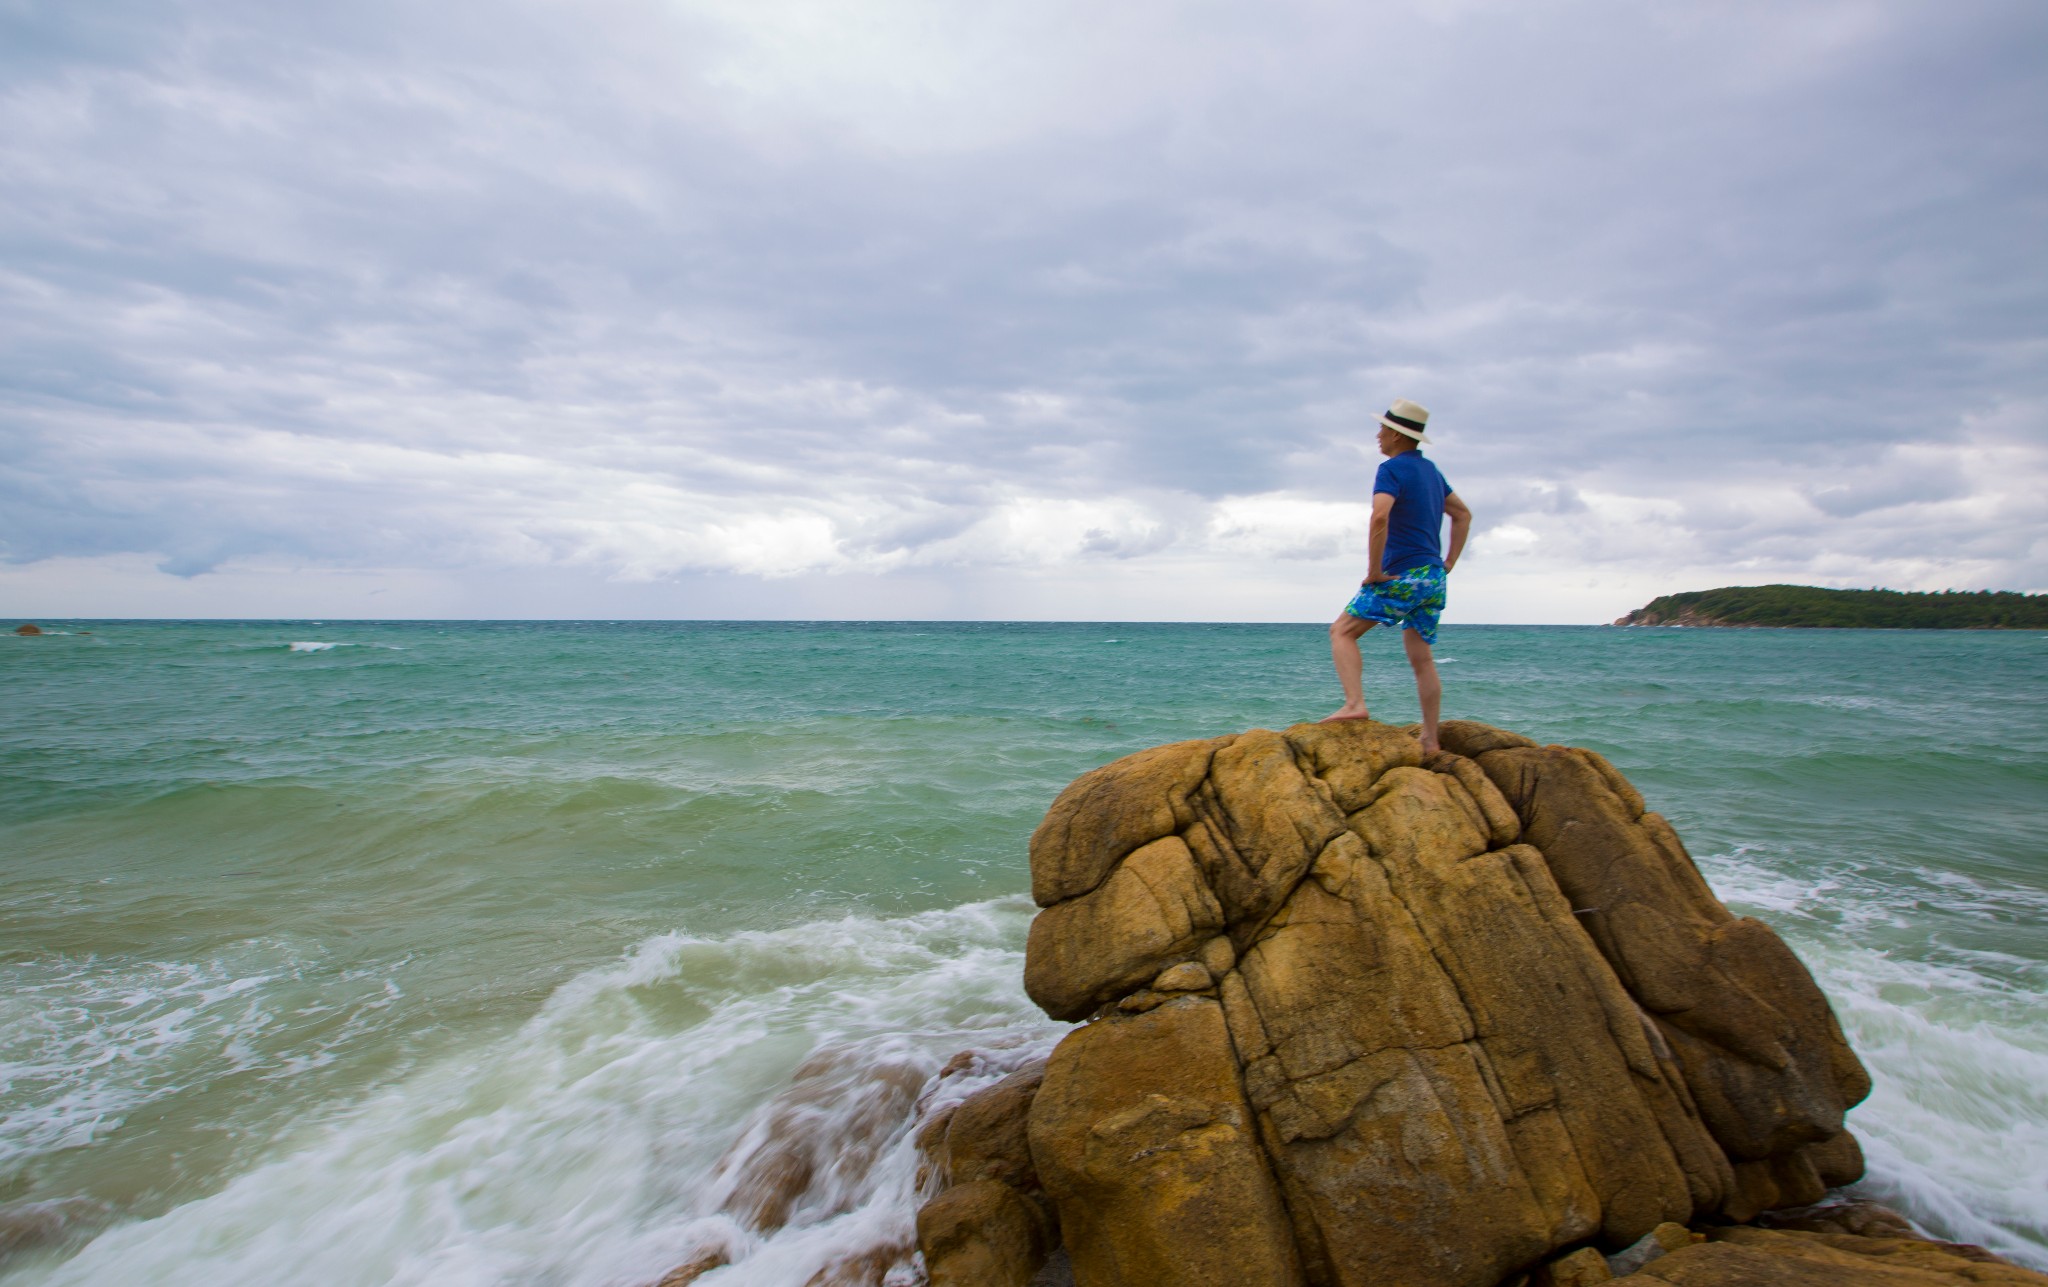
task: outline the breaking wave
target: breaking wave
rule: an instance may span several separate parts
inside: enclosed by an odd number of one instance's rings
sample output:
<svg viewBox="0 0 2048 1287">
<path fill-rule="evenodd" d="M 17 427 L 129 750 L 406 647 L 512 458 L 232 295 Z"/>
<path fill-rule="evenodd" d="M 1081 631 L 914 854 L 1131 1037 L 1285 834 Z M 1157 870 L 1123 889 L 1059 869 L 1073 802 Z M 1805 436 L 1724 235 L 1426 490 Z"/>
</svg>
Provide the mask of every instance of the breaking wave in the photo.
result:
<svg viewBox="0 0 2048 1287">
<path fill-rule="evenodd" d="M 960 1098 L 1045 1049 L 1061 1033 L 1021 993 L 1021 943 L 1032 909 L 1027 899 L 1010 898 L 896 919 L 854 917 L 714 939 L 673 933 L 644 941 L 618 962 L 565 983 L 511 1039 L 422 1067 L 326 1125 L 281 1142 L 271 1155 L 212 1194 L 103 1233 L 67 1261 L 24 1265 L 24 1284 L 81 1284 L 123 1280 L 189 1287 L 282 1282 L 317 1264 L 322 1283 L 630 1287 L 707 1253 L 730 1261 L 706 1286 L 802 1287 L 824 1269 L 876 1257 L 907 1270 L 915 1201 L 914 1107 Z M 949 1058 L 965 1049 L 977 1052 L 942 1079 Z"/>
</svg>

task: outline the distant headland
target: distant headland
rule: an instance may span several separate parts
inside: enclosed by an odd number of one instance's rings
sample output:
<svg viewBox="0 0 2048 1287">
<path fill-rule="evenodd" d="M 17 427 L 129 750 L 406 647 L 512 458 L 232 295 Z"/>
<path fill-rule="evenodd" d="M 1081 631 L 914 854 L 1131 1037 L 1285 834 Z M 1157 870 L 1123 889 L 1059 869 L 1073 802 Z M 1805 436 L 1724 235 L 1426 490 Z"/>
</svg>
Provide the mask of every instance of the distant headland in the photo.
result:
<svg viewBox="0 0 2048 1287">
<path fill-rule="evenodd" d="M 1985 591 L 1905 592 L 1880 589 L 1850 590 L 1784 585 L 1724 588 L 1665 595 L 1615 621 L 1613 625 L 1660 626 L 1966 629 L 2048 629 L 2048 595 Z"/>
</svg>

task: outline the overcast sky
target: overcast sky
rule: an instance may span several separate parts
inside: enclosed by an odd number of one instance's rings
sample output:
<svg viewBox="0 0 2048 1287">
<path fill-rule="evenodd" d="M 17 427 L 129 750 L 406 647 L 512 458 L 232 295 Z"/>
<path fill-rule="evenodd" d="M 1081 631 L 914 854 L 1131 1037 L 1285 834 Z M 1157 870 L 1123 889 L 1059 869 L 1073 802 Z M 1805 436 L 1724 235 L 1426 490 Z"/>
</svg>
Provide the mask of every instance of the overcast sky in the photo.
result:
<svg viewBox="0 0 2048 1287">
<path fill-rule="evenodd" d="M 1435 458 L 1478 516 L 1447 621 L 1605 621 L 1665 591 L 1756 582 L 2048 590 L 2048 14 L 2037 0 L 1646 4 L 1525 0 L 1220 4 L 1188 0 L 578 0 L 574 3 L 0 0 L 0 613 L 29 615 L 1329 619 L 1363 572 L 1375 413 L 1400 396 L 1431 408 Z"/>
</svg>

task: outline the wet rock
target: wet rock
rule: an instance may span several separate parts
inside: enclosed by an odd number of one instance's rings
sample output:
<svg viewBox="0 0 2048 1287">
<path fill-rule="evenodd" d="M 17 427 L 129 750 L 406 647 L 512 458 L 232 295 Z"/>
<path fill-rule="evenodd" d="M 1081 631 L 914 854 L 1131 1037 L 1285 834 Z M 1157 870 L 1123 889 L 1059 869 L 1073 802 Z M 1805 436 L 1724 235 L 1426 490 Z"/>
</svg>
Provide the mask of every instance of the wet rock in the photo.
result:
<svg viewBox="0 0 2048 1287">
<path fill-rule="evenodd" d="M 105 1202 L 89 1197 L 75 1196 L 48 1200 L 0 1203 L 0 1264 L 16 1253 L 64 1245 L 84 1239 L 108 1224 L 113 1217 L 113 1208 Z"/>
<path fill-rule="evenodd" d="M 1669 1252 L 1638 1272 L 1614 1281 L 1632 1287 L 1966 1287 L 2045 1287 L 2048 1277 L 2004 1262 L 1977 1248 L 1961 1248 L 1914 1238 L 1870 1237 L 1736 1226 L 1713 1231 L 1708 1242 Z"/>
<path fill-rule="evenodd" d="M 794 1072 L 791 1085 L 762 1109 L 718 1164 L 716 1177 L 728 1190 L 721 1208 L 757 1232 L 771 1232 L 791 1222 L 800 1210 L 811 1220 L 849 1211 L 862 1178 L 907 1118 L 930 1073 L 921 1057 L 885 1043 L 879 1046 L 833 1047 L 816 1053 Z"/>
<path fill-rule="evenodd" d="M 654 1287 L 688 1287 L 704 1275 L 730 1263 L 730 1257 L 724 1249 L 718 1248 L 699 1253 L 686 1263 L 672 1270 L 661 1278 Z"/>
<path fill-rule="evenodd" d="M 1041 1191 L 1028 1141 L 1028 1113 L 1044 1077 L 1044 1061 L 1040 1058 L 965 1100 L 950 1114 L 943 1147 L 950 1184 L 987 1180 L 1003 1183 L 1030 1194 Z"/>
<path fill-rule="evenodd" d="M 945 1077 L 932 1075 L 932 1060 L 913 1045 L 895 1037 L 818 1049 L 794 1072 L 788 1085 L 755 1114 L 715 1167 L 713 1183 L 724 1190 L 718 1208 L 755 1234 L 771 1234 L 783 1227 L 813 1225 L 845 1213 L 871 1193 L 871 1172 L 913 1123 L 919 1094 Z M 916 1250 L 906 1237 L 888 1230 L 872 1245 L 854 1250 L 824 1266 L 809 1280 L 813 1287 L 879 1287 L 894 1270 L 900 1279 L 910 1272 Z M 683 1287 L 747 1255 L 747 1238 L 695 1248 L 689 1259 L 661 1278 L 656 1287 Z M 975 1067 L 982 1054 L 964 1051 L 957 1072 Z"/>
<path fill-rule="evenodd" d="M 39 627 L 32 623 L 25 623 L 15 628 L 14 633 L 18 636 L 39 636 L 44 633 Z"/>
<path fill-rule="evenodd" d="M 805 1287 L 884 1287 L 893 1269 L 907 1268 L 911 1249 L 907 1246 L 890 1246 L 867 1250 L 840 1258 L 820 1269 L 806 1281 Z"/>
<path fill-rule="evenodd" d="M 919 1133 L 918 1146 L 929 1160 L 925 1191 L 940 1190 L 917 1213 L 917 1239 L 931 1287 L 1025 1287 L 1058 1242 L 1057 1218 L 1037 1176 L 1028 1139 L 1028 1113 L 1043 1080 L 1044 1060 L 1035 1060 L 938 1116 Z"/>
<path fill-rule="evenodd" d="M 1060 1043 L 1030 1108 L 1030 1150 L 1080 1283 L 1252 1282 L 1494 1287 L 1577 1246 L 1598 1262 L 1661 1228 L 1810 1202 L 1861 1173 L 1861 1156 L 1841 1117 L 1869 1083 L 1807 971 L 1765 925 L 1729 914 L 1706 886 L 1674 832 L 1604 758 L 1465 721 L 1445 725 L 1442 752 L 1425 759 L 1411 733 L 1360 720 L 1161 747 L 1090 772 L 1062 794 L 1032 838 L 1033 893 L 1043 908 L 1027 943 L 1026 988 L 1056 1018 L 1099 1016 Z"/>
</svg>

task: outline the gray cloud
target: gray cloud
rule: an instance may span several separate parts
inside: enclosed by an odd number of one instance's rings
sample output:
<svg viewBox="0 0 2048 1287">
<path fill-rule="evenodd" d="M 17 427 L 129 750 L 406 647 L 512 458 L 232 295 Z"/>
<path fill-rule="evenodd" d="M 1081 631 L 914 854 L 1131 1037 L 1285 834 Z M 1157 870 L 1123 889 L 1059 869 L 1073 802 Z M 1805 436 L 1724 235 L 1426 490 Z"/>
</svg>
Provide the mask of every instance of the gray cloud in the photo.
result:
<svg viewBox="0 0 2048 1287">
<path fill-rule="evenodd" d="M 2048 19 L 2033 5 L 1736 4 L 1676 13 L 1597 3 L 1286 4 L 1233 14 L 1158 3 L 1123 6 L 730 4 L 609 3 L 282 8 L 245 3 L 0 7 L 0 557 L 0 588 L 27 603 L 83 566 L 160 568 L 195 611 L 259 611 L 237 569 L 517 584 L 547 570 L 618 586 L 780 577 L 792 613 L 841 602 L 830 578 L 858 577 L 878 611 L 924 612 L 949 578 L 1063 578 L 1066 615 L 1131 611 L 1127 581 L 1200 566 L 1222 595 L 1296 564 L 1341 587 L 1361 547 L 1365 414 L 1398 393 L 1436 410 L 1445 469 L 1482 517 L 1470 581 L 1475 616 L 1528 616 L 1509 586 L 1534 576 L 1603 580 L 1575 612 L 1674 578 L 2048 588 L 2048 277 L 2039 230 L 2048 166 L 2031 140 L 2048 100 L 2034 63 Z M 1293 607 L 1262 599 L 1245 614 L 1321 615 L 1307 570 Z"/>
</svg>

